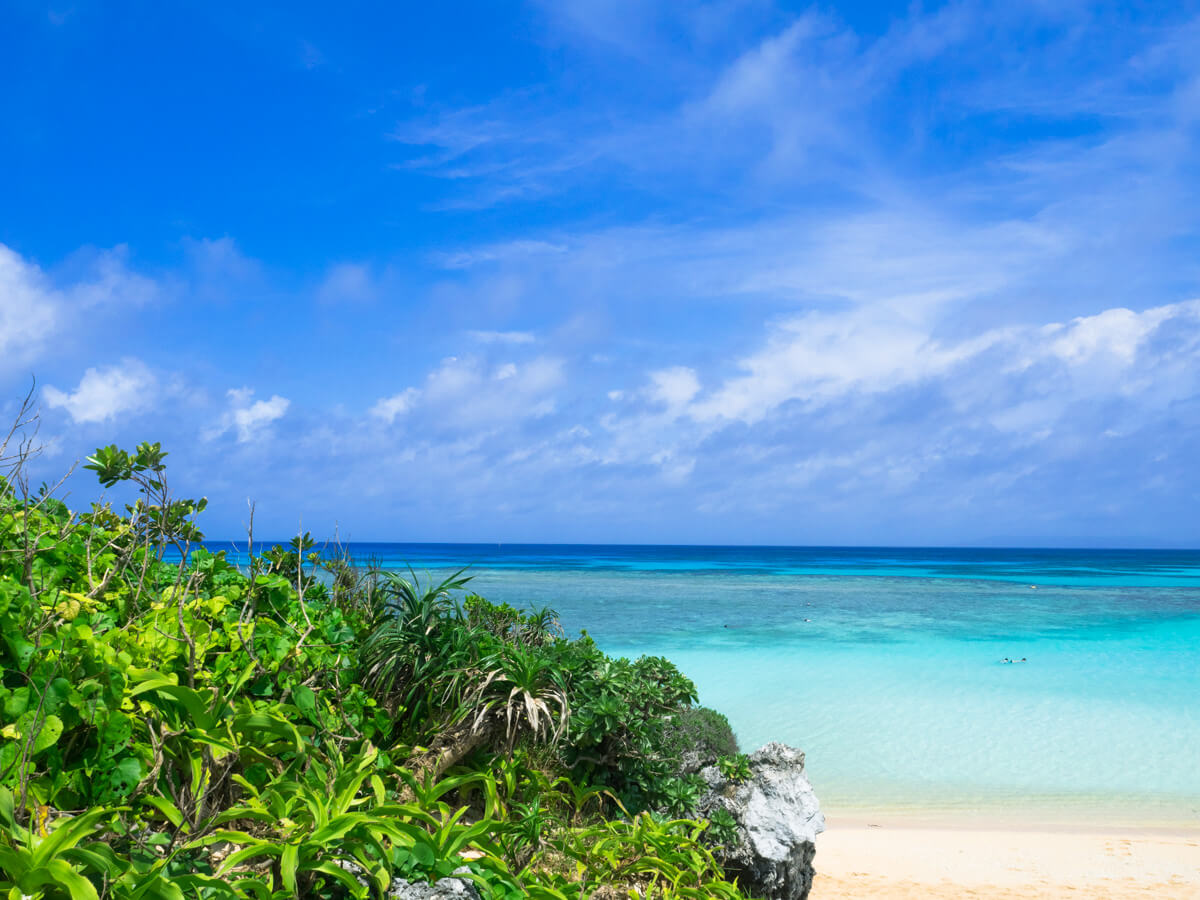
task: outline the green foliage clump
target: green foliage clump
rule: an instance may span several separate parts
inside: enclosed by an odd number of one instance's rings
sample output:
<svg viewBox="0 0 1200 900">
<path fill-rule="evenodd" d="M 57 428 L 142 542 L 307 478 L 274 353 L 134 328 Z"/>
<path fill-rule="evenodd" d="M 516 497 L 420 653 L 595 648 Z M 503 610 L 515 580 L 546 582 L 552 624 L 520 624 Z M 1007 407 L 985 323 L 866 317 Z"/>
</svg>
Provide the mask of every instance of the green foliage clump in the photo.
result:
<svg viewBox="0 0 1200 900">
<path fill-rule="evenodd" d="M 722 756 L 717 759 L 717 767 L 723 777 L 734 784 L 740 784 L 748 780 L 752 775 L 749 756 L 738 753 L 731 756 Z"/>
<path fill-rule="evenodd" d="M 727 719 L 723 714 L 706 707 L 690 706 L 677 712 L 667 729 L 667 741 L 678 754 L 691 753 L 700 765 L 715 763 L 719 758 L 738 755 L 739 750 L 737 739 Z"/>
<path fill-rule="evenodd" d="M 690 815 L 700 791 L 697 779 L 679 775 L 679 723 L 694 718 L 695 687 L 665 659 L 611 660 L 589 638 L 565 639 L 552 610 L 523 611 L 460 593 L 469 580 L 460 572 L 438 583 L 356 567 L 344 554 L 319 551 L 309 534 L 257 553 L 242 568 L 203 547 L 196 520 L 206 501 L 174 498 L 165 479 L 165 454 L 157 444 L 100 448 L 87 464 L 105 485 L 131 484 L 138 497 L 120 512 L 103 503 L 76 514 L 47 490 L 31 493 L 22 473 L 26 445 L 9 457 L 0 445 L 0 652 L 0 891 L 15 897 L 190 898 L 377 897 L 397 878 L 434 880 L 464 867 L 486 897 L 578 898 L 605 884 L 656 897 L 742 897 L 698 839 L 707 823 L 651 816 L 642 809 Z"/>
</svg>

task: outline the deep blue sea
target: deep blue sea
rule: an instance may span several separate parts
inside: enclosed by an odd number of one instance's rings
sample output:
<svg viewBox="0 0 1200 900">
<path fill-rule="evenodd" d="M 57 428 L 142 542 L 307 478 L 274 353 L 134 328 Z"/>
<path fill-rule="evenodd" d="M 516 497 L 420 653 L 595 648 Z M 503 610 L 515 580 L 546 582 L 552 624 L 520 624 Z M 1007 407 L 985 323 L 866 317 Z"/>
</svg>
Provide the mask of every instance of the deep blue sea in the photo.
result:
<svg viewBox="0 0 1200 900">
<path fill-rule="evenodd" d="M 697 683 L 703 703 L 725 712 L 747 751 L 777 739 L 805 749 L 809 776 L 832 814 L 882 810 L 943 813 L 1002 811 L 1049 822 L 1085 819 L 1147 824 L 1200 820 L 1200 551 L 361 544 L 349 545 L 356 560 L 440 575 L 469 564 L 473 590 L 495 601 L 556 608 L 568 633 L 586 629 L 610 654 L 666 654 Z"/>
</svg>

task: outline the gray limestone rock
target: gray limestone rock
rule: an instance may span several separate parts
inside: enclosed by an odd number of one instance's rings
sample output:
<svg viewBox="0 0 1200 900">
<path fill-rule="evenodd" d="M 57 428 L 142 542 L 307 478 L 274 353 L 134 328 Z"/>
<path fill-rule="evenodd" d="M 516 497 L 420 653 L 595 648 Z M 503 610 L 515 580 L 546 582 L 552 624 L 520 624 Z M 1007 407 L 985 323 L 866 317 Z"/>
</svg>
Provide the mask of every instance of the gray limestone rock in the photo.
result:
<svg viewBox="0 0 1200 900">
<path fill-rule="evenodd" d="M 700 771 L 709 788 L 700 802 L 698 812 L 706 817 L 719 807 L 727 810 L 737 822 L 737 839 L 716 854 L 730 875 L 737 876 L 739 884 L 746 893 L 775 900 L 806 900 L 811 889 L 814 873 L 815 837 L 824 830 L 824 818 L 817 799 L 805 774 L 803 752 L 773 741 L 750 756 L 751 778 L 740 784 L 728 782 L 714 765 Z"/>
<path fill-rule="evenodd" d="M 444 878 L 432 883 L 422 883 L 394 880 L 387 890 L 388 900 L 480 900 L 480 896 L 475 886 L 468 880 L 457 878 Z"/>
<path fill-rule="evenodd" d="M 401 879 L 392 880 L 385 895 L 388 900 L 481 900 L 477 889 L 472 882 L 466 879 L 450 877 L 441 879 L 433 883 L 421 882 L 412 882 Z M 336 860 L 335 864 L 349 872 L 365 887 L 371 886 L 364 871 L 356 862 L 346 860 Z M 461 873 L 464 869 L 456 869 L 455 874 Z"/>
</svg>

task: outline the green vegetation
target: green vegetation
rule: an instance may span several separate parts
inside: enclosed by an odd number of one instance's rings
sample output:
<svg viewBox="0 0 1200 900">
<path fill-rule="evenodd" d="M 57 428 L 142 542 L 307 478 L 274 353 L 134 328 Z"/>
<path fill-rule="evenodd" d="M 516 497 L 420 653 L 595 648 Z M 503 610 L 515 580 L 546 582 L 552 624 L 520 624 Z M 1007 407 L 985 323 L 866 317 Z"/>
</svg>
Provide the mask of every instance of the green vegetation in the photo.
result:
<svg viewBox="0 0 1200 900">
<path fill-rule="evenodd" d="M 722 756 L 717 759 L 718 770 L 725 779 L 735 784 L 740 784 L 750 779 L 752 774 L 749 756 L 739 753 L 731 756 Z"/>
<path fill-rule="evenodd" d="M 584 898 L 601 886 L 661 898 L 742 897 L 713 860 L 707 822 L 690 820 L 700 783 L 679 773 L 683 751 L 736 753 L 724 718 L 695 709 L 695 687 L 664 658 L 608 659 L 587 636 L 567 640 L 551 610 L 525 612 L 462 593 L 469 580 L 462 572 L 438 584 L 354 567 L 344 555 L 317 553 L 308 534 L 255 555 L 244 571 L 201 546 L 196 520 L 205 501 L 175 498 L 165 481 L 164 453 L 157 444 L 101 449 L 87 462 L 104 486 L 136 490 L 136 499 L 119 512 L 106 503 L 73 513 L 46 488 L 30 490 L 24 470 L 28 447 L 19 430 L 0 446 L 0 725 L 0 891 L 13 898 L 251 898 L 380 896 L 394 878 L 433 880 L 457 872 L 475 881 L 484 897 Z"/>
</svg>

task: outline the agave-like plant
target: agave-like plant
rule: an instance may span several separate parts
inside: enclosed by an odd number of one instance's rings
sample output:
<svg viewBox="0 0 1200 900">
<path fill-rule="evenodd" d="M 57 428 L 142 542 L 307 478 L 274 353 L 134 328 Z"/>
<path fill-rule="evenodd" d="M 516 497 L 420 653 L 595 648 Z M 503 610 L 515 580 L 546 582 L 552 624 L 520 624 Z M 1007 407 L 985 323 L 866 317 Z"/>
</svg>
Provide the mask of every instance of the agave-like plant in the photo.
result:
<svg viewBox="0 0 1200 900">
<path fill-rule="evenodd" d="M 478 708 L 475 714 L 476 728 L 481 727 L 488 716 L 503 717 L 506 745 L 511 750 L 519 736 L 526 734 L 536 741 L 556 742 L 565 731 L 570 713 L 566 693 L 558 681 L 551 661 L 527 649 L 517 646 L 508 646 L 495 658 L 495 663 L 475 693 Z"/>
<path fill-rule="evenodd" d="M 566 693 L 560 684 L 552 662 L 532 650 L 508 644 L 502 650 L 455 674 L 458 685 L 473 677 L 474 683 L 461 690 L 462 699 L 447 726 L 424 757 L 414 762 L 413 769 L 418 778 L 437 778 L 480 746 L 502 742 L 509 753 L 521 737 L 549 743 L 555 742 L 565 733 L 569 720 L 569 705 Z"/>
<path fill-rule="evenodd" d="M 529 645 L 540 646 L 557 637 L 562 637 L 563 631 L 558 612 L 547 605 L 533 609 L 526 617 L 526 625 L 521 636 L 524 643 Z"/>
<path fill-rule="evenodd" d="M 390 698 L 407 707 L 429 703 L 430 681 L 449 669 L 453 661 L 447 654 L 456 649 L 443 633 L 446 621 L 458 612 L 451 592 L 462 589 L 471 579 L 462 575 L 462 569 L 435 585 L 431 580 L 424 584 L 410 568 L 411 579 L 394 572 L 383 572 L 381 586 L 390 615 L 374 629 L 365 642 L 362 651 L 365 686 L 378 696 Z"/>
<path fill-rule="evenodd" d="M 473 576 L 462 577 L 467 568 L 462 568 L 435 585 L 430 578 L 423 586 L 414 569 L 408 568 L 409 579 L 399 572 L 382 572 L 382 588 L 386 606 L 394 611 L 398 619 L 402 620 L 411 628 L 429 633 L 447 613 L 456 608 L 451 592 L 462 590 Z"/>
</svg>

